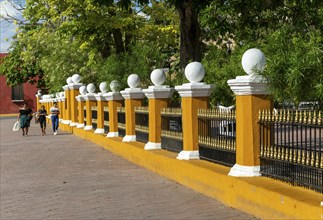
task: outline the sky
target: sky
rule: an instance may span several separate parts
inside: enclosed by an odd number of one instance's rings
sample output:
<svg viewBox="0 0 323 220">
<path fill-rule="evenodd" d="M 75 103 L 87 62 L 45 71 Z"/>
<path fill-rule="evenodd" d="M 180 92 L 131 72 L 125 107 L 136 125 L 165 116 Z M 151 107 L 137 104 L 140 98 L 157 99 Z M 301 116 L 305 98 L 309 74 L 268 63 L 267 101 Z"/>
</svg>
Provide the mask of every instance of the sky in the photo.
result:
<svg viewBox="0 0 323 220">
<path fill-rule="evenodd" d="M 26 1 L 22 0 L 0 0 L 0 52 L 3 52 L 1 53 L 7 52 L 17 27 L 13 22 L 13 21 L 9 22 L 3 18 L 5 18 L 14 17 L 20 19 L 22 19 L 22 15 L 20 11 L 16 10 L 14 6 L 18 7 L 17 6 L 22 4 Z"/>
</svg>

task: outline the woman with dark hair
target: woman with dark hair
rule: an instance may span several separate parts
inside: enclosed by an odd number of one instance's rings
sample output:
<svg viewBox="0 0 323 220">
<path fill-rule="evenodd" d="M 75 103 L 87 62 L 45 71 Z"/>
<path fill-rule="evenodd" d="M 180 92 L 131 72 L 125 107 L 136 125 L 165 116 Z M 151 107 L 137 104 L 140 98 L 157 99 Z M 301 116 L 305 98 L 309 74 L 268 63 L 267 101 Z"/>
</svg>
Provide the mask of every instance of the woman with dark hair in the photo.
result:
<svg viewBox="0 0 323 220">
<path fill-rule="evenodd" d="M 59 121 L 59 116 L 60 112 L 56 102 L 55 101 L 53 105 L 50 109 L 51 118 L 53 131 L 55 136 L 56 134 L 57 136 L 58 131 Z"/>
<path fill-rule="evenodd" d="M 39 122 L 42 133 L 42 136 L 46 134 L 45 129 L 46 131 L 46 120 L 47 112 L 44 105 L 41 105 L 41 109 L 39 109 L 37 113 L 38 121 Z"/>
<path fill-rule="evenodd" d="M 18 120 L 20 124 L 20 128 L 21 128 L 23 133 L 21 134 L 24 136 L 28 136 L 28 133 L 30 125 L 30 121 L 32 118 L 32 110 L 29 108 L 28 108 L 26 103 L 24 103 L 22 107 L 21 107 L 19 111 Z"/>
</svg>

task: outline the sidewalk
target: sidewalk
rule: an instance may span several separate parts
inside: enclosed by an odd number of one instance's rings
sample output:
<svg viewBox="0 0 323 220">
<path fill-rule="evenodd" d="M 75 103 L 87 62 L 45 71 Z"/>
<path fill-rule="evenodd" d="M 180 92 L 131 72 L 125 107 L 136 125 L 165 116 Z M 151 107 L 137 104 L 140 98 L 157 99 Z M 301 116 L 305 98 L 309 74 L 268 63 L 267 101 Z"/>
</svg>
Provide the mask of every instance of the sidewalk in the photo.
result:
<svg viewBox="0 0 323 220">
<path fill-rule="evenodd" d="M 2 118 L 0 120 L 0 197 L 0 220 L 15 219 L 254 219 L 254 217 L 225 206 L 220 202 L 193 191 L 177 183 L 159 176 L 143 168 L 133 164 L 91 142 L 82 139 L 62 131 L 55 137 L 48 124 L 46 136 L 41 136 L 40 128 L 33 123 L 28 137 L 23 137 L 20 132 L 12 132 L 12 127 L 16 118 Z"/>
</svg>

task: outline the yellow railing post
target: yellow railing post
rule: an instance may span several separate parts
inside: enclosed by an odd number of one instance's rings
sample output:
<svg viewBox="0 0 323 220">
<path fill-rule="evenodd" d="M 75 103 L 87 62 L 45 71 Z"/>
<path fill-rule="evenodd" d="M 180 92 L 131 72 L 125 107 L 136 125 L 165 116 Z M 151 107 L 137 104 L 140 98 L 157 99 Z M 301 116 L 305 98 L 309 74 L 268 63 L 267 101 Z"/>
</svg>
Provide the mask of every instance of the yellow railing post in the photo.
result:
<svg viewBox="0 0 323 220">
<path fill-rule="evenodd" d="M 76 99 L 78 103 L 78 123 L 76 127 L 79 128 L 84 128 L 84 112 L 85 98 L 81 94 L 77 96 L 76 95 Z"/>
<path fill-rule="evenodd" d="M 64 92 L 65 101 L 63 106 L 61 110 L 60 108 L 60 111 L 63 112 L 63 118 L 62 122 L 64 130 L 67 130 L 67 128 L 70 123 L 70 112 L 69 108 L 70 104 L 70 93 L 68 85 L 64 85 L 66 86 L 63 86 Z"/>
<path fill-rule="evenodd" d="M 161 149 L 161 110 L 169 106 L 169 101 L 174 91 L 174 89 L 167 86 L 161 86 L 165 81 L 165 73 L 160 69 L 155 69 L 151 74 L 151 79 L 154 85 L 148 87 L 150 88 L 142 90 L 145 94 L 149 101 L 149 142 L 145 145 L 145 149 L 148 150 Z"/>
<path fill-rule="evenodd" d="M 139 84 L 140 80 L 137 74 L 131 74 L 128 78 L 128 84 L 130 88 L 126 88 L 126 89 L 120 92 L 123 97 L 125 100 L 125 104 L 126 130 L 126 134 L 122 141 L 127 142 L 136 141 L 135 128 L 135 107 L 139 107 L 142 105 L 142 101 L 144 97 L 144 93 L 143 93 L 141 88 L 137 88 Z"/>
<path fill-rule="evenodd" d="M 85 100 L 86 104 L 85 103 L 86 109 L 86 127 L 85 125 L 84 130 L 92 130 L 93 126 L 92 125 L 92 112 L 91 108 L 92 106 L 96 106 L 96 100 L 93 92 L 95 91 L 95 86 L 93 84 L 89 84 L 88 86 L 87 84 L 87 89 L 88 93 L 87 94 L 83 96 Z"/>
<path fill-rule="evenodd" d="M 198 118 L 197 113 L 199 109 L 208 107 L 208 100 L 214 86 L 210 85 L 200 82 L 203 78 L 205 74 L 205 70 L 201 63 L 197 62 L 192 62 L 186 66 L 185 70 L 185 74 L 186 78 L 190 81 L 190 83 L 186 83 L 180 86 L 175 86 L 175 88 L 178 92 L 181 97 L 182 103 L 182 111 L 183 145 L 183 150 L 178 154 L 177 159 L 184 160 L 199 159 L 198 138 Z"/>
<path fill-rule="evenodd" d="M 104 95 L 107 91 L 107 87 L 106 82 L 102 82 L 99 87 L 101 92 L 101 93 L 96 94 L 95 96 L 97 103 L 97 127 L 94 133 L 103 134 L 104 132 L 104 107 L 108 106 L 107 105 L 106 98 L 105 100 Z"/>
<path fill-rule="evenodd" d="M 265 64 L 265 58 L 262 52 L 257 49 L 251 49 L 246 51 L 242 58 L 242 65 L 246 73 L 251 74 L 249 75 L 236 77 L 236 79 L 228 80 L 229 85 L 236 96 L 236 164 L 231 169 L 229 175 L 234 176 L 260 176 L 260 131 L 258 121 L 259 115 L 259 111 L 263 109 L 268 109 L 272 110 L 273 105 L 272 98 L 269 92 L 266 80 L 255 72 L 255 69 L 261 72 Z"/>
<path fill-rule="evenodd" d="M 120 93 L 119 93 L 117 88 L 112 87 L 111 84 L 110 85 L 112 92 L 108 92 L 108 93 L 103 95 L 107 102 L 108 100 L 109 119 L 109 132 L 107 135 L 107 137 L 117 137 L 119 136 L 118 129 L 118 118 L 117 109 L 118 107 L 122 107 L 123 103 L 123 98 Z"/>
<path fill-rule="evenodd" d="M 79 88 L 83 85 L 81 84 L 72 84 L 74 85 L 69 85 L 70 97 L 70 116 L 71 121 L 69 125 L 70 126 L 72 127 L 77 126 L 78 122 L 77 115 L 78 115 L 77 106 L 78 104 L 76 98 L 79 94 Z"/>
</svg>

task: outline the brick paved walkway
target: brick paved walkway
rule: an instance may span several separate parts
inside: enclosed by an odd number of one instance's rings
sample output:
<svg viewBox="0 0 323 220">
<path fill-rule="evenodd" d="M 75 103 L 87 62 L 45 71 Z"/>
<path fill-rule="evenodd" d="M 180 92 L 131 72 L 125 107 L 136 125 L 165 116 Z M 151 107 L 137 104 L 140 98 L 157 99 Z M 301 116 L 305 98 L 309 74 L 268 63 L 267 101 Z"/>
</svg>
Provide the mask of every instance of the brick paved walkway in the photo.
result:
<svg viewBox="0 0 323 220">
<path fill-rule="evenodd" d="M 79 138 L 73 135 L 61 132 L 58 136 L 53 136 L 48 126 L 46 136 L 41 136 L 39 125 L 32 124 L 29 137 L 24 137 L 19 133 L 11 131 L 15 119 L 0 118 L 0 165 L 1 169 L 0 202 L 0 220 L 19 219 L 115 219 L 254 219 L 254 217 L 225 206 L 217 201 L 195 192 L 183 186 L 159 176 L 143 168 L 137 166 L 103 149 L 99 146 Z"/>
</svg>

